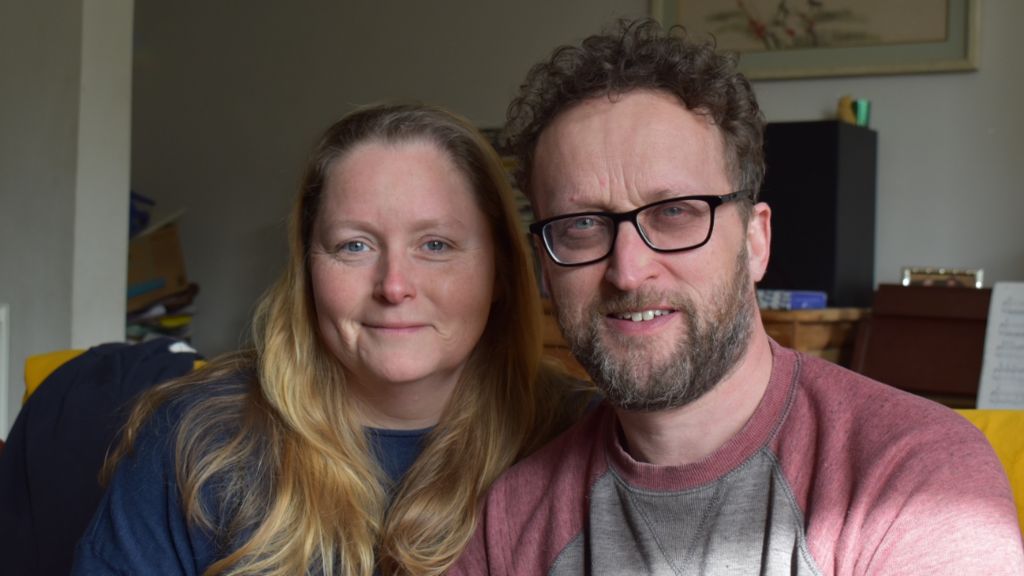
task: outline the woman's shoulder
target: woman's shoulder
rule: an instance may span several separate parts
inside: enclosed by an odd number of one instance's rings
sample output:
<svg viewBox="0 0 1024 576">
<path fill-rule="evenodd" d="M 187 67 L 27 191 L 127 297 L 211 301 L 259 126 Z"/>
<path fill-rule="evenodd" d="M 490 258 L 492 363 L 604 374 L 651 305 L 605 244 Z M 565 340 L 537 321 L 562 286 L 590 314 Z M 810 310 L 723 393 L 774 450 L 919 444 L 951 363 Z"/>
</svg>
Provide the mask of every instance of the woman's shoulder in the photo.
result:
<svg viewBox="0 0 1024 576">
<path fill-rule="evenodd" d="M 212 452 L 245 430 L 245 415 L 254 401 L 255 383 L 250 375 L 243 371 L 223 372 L 200 370 L 146 392 L 137 401 L 132 415 L 123 431 L 122 441 L 127 443 L 121 448 L 129 454 L 141 451 L 161 454 L 163 463 L 173 468 L 181 455 L 182 448 L 193 455 Z"/>
<path fill-rule="evenodd" d="M 211 411 L 217 414 L 229 414 L 241 411 L 244 407 L 255 400 L 258 388 L 258 380 L 254 372 L 241 366 L 226 367 L 213 365 L 196 371 L 181 379 L 165 392 L 165 396 L 158 410 L 170 417 L 180 417 L 193 412 Z"/>
</svg>

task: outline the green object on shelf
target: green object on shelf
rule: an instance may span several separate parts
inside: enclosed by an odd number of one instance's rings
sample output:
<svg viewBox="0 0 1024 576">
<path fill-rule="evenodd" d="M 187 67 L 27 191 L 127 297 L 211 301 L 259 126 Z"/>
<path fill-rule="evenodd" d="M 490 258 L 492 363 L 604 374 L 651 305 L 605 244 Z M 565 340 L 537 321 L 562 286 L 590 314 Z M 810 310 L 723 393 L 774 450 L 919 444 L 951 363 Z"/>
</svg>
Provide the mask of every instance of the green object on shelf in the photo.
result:
<svg viewBox="0 0 1024 576">
<path fill-rule="evenodd" d="M 854 101 L 853 105 L 856 121 L 856 125 L 864 127 L 868 127 L 870 123 L 870 112 L 871 104 L 870 100 L 864 99 L 858 99 Z"/>
</svg>

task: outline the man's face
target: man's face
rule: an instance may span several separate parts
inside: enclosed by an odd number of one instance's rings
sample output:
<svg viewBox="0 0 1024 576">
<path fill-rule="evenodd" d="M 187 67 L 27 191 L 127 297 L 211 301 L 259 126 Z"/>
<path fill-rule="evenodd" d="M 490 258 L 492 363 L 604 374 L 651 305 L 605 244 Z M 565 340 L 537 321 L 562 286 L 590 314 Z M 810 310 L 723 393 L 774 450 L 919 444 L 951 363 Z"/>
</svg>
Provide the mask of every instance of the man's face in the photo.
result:
<svg viewBox="0 0 1024 576">
<path fill-rule="evenodd" d="M 750 226 L 744 223 L 738 202 L 720 205 L 715 213 L 713 234 L 706 245 L 687 252 L 657 253 L 646 246 L 631 223 L 620 223 L 614 249 L 608 259 L 580 267 L 561 267 L 544 256 L 544 269 L 562 329 L 575 355 L 616 407 L 631 410 L 659 410 L 685 405 L 702 396 L 728 374 L 745 353 L 756 308 L 752 279 L 760 279 L 767 261 L 768 210 L 762 204 L 754 207 Z M 590 99 L 560 114 L 540 136 L 536 149 L 532 184 L 535 208 L 540 219 L 582 211 L 624 212 L 667 198 L 691 195 L 723 195 L 733 192 L 725 166 L 723 144 L 717 128 L 704 117 L 688 111 L 673 95 L 652 91 L 634 91 L 612 101 L 604 97 Z"/>
</svg>

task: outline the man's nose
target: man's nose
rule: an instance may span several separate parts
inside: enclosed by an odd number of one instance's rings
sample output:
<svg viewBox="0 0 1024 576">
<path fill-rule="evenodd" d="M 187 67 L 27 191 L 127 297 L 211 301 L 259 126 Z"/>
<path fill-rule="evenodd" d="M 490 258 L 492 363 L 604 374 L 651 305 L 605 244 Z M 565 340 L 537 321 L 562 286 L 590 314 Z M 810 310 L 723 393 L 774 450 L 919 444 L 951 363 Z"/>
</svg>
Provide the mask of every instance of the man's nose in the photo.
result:
<svg viewBox="0 0 1024 576">
<path fill-rule="evenodd" d="M 623 292 L 637 289 L 647 280 L 655 275 L 657 253 L 648 246 L 640 235 L 639 231 L 633 222 L 620 222 L 615 243 L 607 261 L 607 268 L 605 274 L 605 280 Z"/>
</svg>

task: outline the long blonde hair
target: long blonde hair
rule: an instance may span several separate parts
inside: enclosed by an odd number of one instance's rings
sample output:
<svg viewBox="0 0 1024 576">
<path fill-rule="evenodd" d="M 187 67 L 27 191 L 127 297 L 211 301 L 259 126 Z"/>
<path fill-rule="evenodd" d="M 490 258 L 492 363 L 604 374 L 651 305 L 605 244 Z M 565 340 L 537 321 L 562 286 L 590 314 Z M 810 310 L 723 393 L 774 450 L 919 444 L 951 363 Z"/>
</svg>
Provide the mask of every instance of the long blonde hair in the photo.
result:
<svg viewBox="0 0 1024 576">
<path fill-rule="evenodd" d="M 356 111 L 328 128 L 311 158 L 289 223 L 290 262 L 284 274 L 260 301 L 253 323 L 253 349 L 216 359 L 206 369 L 148 392 L 135 407 L 117 451 L 108 462 L 108 473 L 133 444 L 141 426 L 165 402 L 179 402 L 183 414 L 176 431 L 177 474 L 188 519 L 215 534 L 231 553 L 211 566 L 207 574 L 291 574 L 307 572 L 367 576 L 376 568 L 384 574 L 440 574 L 455 560 L 475 528 L 478 500 L 501 471 L 566 426 L 583 401 L 564 377 L 542 361 L 541 308 L 531 264 L 506 174 L 494 150 L 466 120 L 440 109 L 419 105 L 382 105 Z M 317 332 L 308 266 L 311 233 L 329 167 L 355 145 L 373 139 L 384 141 L 427 140 L 446 152 L 469 181 L 494 236 L 497 295 L 486 326 L 436 427 L 430 432 L 424 450 L 397 486 L 390 487 L 373 457 L 353 407 L 340 366 L 323 345 Z M 184 393 L 201 386 L 203 394 Z"/>
</svg>

